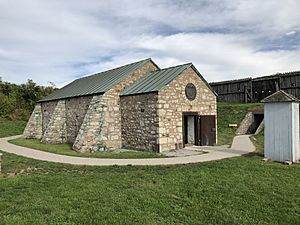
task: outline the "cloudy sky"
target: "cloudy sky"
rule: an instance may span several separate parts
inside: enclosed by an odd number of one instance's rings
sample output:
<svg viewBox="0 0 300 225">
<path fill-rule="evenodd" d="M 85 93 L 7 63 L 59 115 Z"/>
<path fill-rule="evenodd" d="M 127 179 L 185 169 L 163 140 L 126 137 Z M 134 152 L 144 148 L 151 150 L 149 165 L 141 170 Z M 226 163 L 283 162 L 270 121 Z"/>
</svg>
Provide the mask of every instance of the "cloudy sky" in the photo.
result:
<svg viewBox="0 0 300 225">
<path fill-rule="evenodd" d="M 125 0 L 121 1 L 77 0 L 68 1 L 54 0 L 0 0 L 0 75 L 3 80 L 18 83 L 31 79 L 40 84 L 47 85 L 49 81 L 53 82 L 59 87 L 79 77 L 94 73 L 139 60 L 151 57 L 161 68 L 183 63 L 192 62 L 208 81 L 217 81 L 244 77 L 265 75 L 280 72 L 300 70 L 300 0 L 254 0 L 250 1 L 240 0 Z"/>
</svg>

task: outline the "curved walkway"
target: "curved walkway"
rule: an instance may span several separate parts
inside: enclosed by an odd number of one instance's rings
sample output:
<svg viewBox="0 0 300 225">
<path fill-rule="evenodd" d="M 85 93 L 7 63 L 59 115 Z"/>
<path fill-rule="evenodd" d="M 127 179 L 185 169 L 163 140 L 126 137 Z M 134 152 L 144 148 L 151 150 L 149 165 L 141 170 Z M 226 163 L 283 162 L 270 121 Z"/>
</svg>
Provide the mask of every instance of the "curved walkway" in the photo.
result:
<svg viewBox="0 0 300 225">
<path fill-rule="evenodd" d="M 0 147 L 1 151 L 7 152 L 26 157 L 44 161 L 80 165 L 104 166 L 121 165 L 170 165 L 183 164 L 203 162 L 217 160 L 239 156 L 249 153 L 255 150 L 255 148 L 249 138 L 249 135 L 235 136 L 233 144 L 236 142 L 238 144 L 239 150 L 222 148 L 218 147 L 203 147 L 203 149 L 200 145 L 198 149 L 202 149 L 209 153 L 204 154 L 181 157 L 161 158 L 139 159 L 118 159 L 96 158 L 88 158 L 69 156 L 45 152 L 28 148 L 15 145 L 7 142 L 10 140 L 15 139 L 21 137 L 21 135 L 17 136 L 13 136 L 4 138 L 0 138 Z"/>
</svg>

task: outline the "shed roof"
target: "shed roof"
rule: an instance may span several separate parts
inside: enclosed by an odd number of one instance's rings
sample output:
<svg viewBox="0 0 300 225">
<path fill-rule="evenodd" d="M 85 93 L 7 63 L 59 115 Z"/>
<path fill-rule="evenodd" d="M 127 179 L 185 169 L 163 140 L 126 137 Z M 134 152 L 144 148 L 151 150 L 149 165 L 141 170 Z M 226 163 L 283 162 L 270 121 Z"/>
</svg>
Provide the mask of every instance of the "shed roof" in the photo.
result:
<svg viewBox="0 0 300 225">
<path fill-rule="evenodd" d="M 192 68 L 208 87 L 215 95 L 217 95 L 216 93 L 210 86 L 195 67 L 194 67 L 192 63 L 188 63 L 186 64 L 180 65 L 163 69 L 156 71 L 148 72 L 147 74 L 137 81 L 123 90 L 120 95 L 123 96 L 141 94 L 160 91 L 162 89 L 172 81 L 179 75 L 184 71 L 189 68 Z"/>
<path fill-rule="evenodd" d="M 287 93 L 282 90 L 280 90 L 267 97 L 262 100 L 261 102 L 265 103 L 278 102 L 299 102 L 299 100 L 295 97 Z"/>
<path fill-rule="evenodd" d="M 95 94 L 101 94 L 107 91 L 120 82 L 125 79 L 136 70 L 145 65 L 149 61 L 154 62 L 149 58 L 144 60 L 125 65 L 123 66 L 106 71 L 85 77 L 75 80 L 69 84 L 42 99 L 38 102 L 42 102 L 63 99 L 73 97 L 85 96 Z"/>
</svg>

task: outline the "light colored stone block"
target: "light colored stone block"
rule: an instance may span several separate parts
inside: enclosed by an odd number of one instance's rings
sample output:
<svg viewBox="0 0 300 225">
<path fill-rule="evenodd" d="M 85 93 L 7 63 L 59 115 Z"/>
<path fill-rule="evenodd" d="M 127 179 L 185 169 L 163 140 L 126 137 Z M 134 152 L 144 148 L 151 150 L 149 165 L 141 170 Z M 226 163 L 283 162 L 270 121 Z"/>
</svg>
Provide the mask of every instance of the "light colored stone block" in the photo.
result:
<svg viewBox="0 0 300 225">
<path fill-rule="evenodd" d="M 42 112 L 41 105 L 39 102 L 35 107 L 27 124 L 25 130 L 24 129 L 23 136 L 26 138 L 34 138 L 38 139 L 42 138 L 43 133 L 42 129 Z"/>
</svg>

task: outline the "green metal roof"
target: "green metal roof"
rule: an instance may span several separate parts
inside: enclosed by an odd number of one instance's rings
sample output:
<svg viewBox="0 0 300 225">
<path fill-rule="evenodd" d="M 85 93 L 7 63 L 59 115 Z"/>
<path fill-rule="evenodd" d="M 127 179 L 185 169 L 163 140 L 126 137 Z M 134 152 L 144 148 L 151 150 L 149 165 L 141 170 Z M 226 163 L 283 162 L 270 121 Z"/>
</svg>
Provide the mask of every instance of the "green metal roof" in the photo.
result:
<svg viewBox="0 0 300 225">
<path fill-rule="evenodd" d="M 160 91 L 162 89 L 172 81 L 179 75 L 188 68 L 192 68 L 214 94 L 217 95 L 216 93 L 210 86 L 198 71 L 193 65 L 192 63 L 187 63 L 189 64 L 185 64 L 156 71 L 150 72 L 149 72 L 144 76 L 128 87 L 123 90 L 120 95 L 123 96 L 139 94 L 154 92 Z"/>
<path fill-rule="evenodd" d="M 50 101 L 55 100 L 88 95 L 104 93 L 120 82 L 125 79 L 136 70 L 141 67 L 145 65 L 149 61 L 154 62 L 150 58 L 144 60 L 133 63 L 103 72 L 92 75 L 78 79 L 65 86 L 62 88 L 47 96 L 43 99 L 38 102 Z"/>
<path fill-rule="evenodd" d="M 190 67 L 193 64 L 190 63 L 186 64 L 173 67 L 167 68 L 157 71 L 149 72 L 144 76 L 128 87 L 123 90 L 120 95 L 122 96 L 129 95 L 146 93 L 159 91 L 173 80 L 186 69 Z"/>
</svg>

